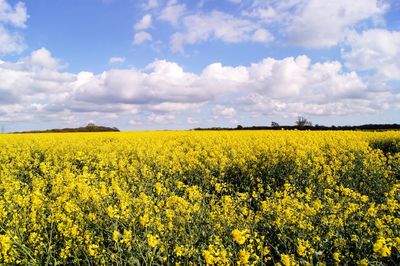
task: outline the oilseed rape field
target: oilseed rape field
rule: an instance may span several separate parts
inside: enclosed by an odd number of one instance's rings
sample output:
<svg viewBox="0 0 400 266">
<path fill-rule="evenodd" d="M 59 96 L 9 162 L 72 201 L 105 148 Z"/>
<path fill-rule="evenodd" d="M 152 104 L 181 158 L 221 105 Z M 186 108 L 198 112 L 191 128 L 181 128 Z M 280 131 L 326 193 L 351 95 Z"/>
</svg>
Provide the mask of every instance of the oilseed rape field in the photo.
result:
<svg viewBox="0 0 400 266">
<path fill-rule="evenodd" d="M 287 265 L 398 265 L 400 261 L 400 132 L 236 131 L 170 131 L 166 132 L 34 134 L 0 134 L 0 265 Z"/>
</svg>

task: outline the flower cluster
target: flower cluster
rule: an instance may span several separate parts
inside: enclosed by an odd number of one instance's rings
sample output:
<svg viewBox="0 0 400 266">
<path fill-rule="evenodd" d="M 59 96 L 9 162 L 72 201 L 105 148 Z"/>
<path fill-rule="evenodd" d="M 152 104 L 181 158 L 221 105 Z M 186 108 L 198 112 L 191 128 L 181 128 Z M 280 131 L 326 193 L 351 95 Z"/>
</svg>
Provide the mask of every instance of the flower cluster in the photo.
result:
<svg viewBox="0 0 400 266">
<path fill-rule="evenodd" d="M 146 265 L 151 264 L 174 265 L 270 265 L 307 265 L 322 264 L 394 265 L 400 261 L 400 132 L 327 132 L 285 131 L 185 132 L 47 134 L 0 135 L 0 265 L 14 265 L 76 264 L 87 265 Z"/>
</svg>

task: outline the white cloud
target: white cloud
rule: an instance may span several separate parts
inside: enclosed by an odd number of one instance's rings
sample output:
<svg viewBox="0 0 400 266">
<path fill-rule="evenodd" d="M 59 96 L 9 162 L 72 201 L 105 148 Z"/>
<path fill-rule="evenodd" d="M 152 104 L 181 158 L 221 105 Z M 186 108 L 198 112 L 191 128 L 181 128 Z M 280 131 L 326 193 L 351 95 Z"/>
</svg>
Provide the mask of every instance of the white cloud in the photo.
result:
<svg viewBox="0 0 400 266">
<path fill-rule="evenodd" d="M 294 58 L 287 58 L 280 60 L 269 58 L 263 60 L 248 67 L 242 66 L 235 67 L 223 66 L 219 63 L 215 63 L 208 66 L 198 75 L 186 72 L 176 63 L 160 60 L 154 62 L 148 66 L 149 73 L 131 69 L 116 69 L 107 71 L 97 75 L 89 72 L 81 72 L 77 74 L 62 73 L 51 70 L 27 69 L 16 64 L 6 68 L 2 67 L 6 63 L 0 64 L 0 76 L 4 81 L 0 86 L 0 90 L 9 92 L 9 98 L 12 99 L 14 88 L 20 92 L 25 91 L 29 94 L 43 92 L 49 93 L 54 92 L 53 101 L 72 101 L 88 103 L 86 107 L 74 105 L 79 109 L 91 109 L 90 104 L 124 104 L 128 106 L 125 110 L 133 105 L 140 105 L 152 111 L 169 113 L 198 110 L 205 102 L 217 100 L 220 96 L 229 97 L 229 95 L 255 93 L 274 99 L 282 101 L 297 101 L 322 104 L 331 101 L 339 101 L 343 99 L 352 99 L 363 98 L 367 88 L 355 72 L 344 73 L 341 64 L 337 62 L 328 62 L 311 64 L 309 58 L 305 56 Z"/>
<path fill-rule="evenodd" d="M 282 1 L 274 0 L 268 1 L 254 0 L 251 6 L 243 10 L 242 14 L 249 17 L 259 19 L 265 23 L 279 28 L 286 37 L 290 44 L 310 48 L 332 47 L 343 42 L 348 34 L 359 26 L 360 23 L 368 23 L 376 25 L 384 23 L 383 16 L 388 9 L 388 1 L 374 0 L 337 0 L 333 1 L 319 0 L 300 0 Z"/>
<path fill-rule="evenodd" d="M 202 77 L 209 80 L 221 80 L 225 82 L 233 81 L 234 82 L 243 82 L 249 79 L 248 73 L 248 69 L 247 68 L 243 66 L 233 67 L 228 66 L 224 66 L 220 63 L 215 63 L 208 65 L 202 72 Z"/>
<path fill-rule="evenodd" d="M 133 43 L 135 44 L 139 44 L 143 43 L 147 41 L 151 41 L 152 39 L 151 33 L 150 35 L 149 33 L 144 31 L 141 31 L 137 33 L 134 36 L 134 38 Z"/>
<path fill-rule="evenodd" d="M 282 59 L 267 58 L 249 66 L 225 66 L 220 63 L 214 63 L 207 66 L 198 74 L 186 71 L 176 63 L 157 59 L 144 70 L 130 69 L 113 69 L 97 74 L 89 72 L 72 73 L 62 72 L 57 62 L 46 49 L 42 48 L 32 53 L 30 57 L 22 58 L 16 63 L 0 61 L 0 111 L 2 119 L 14 119 L 59 120 L 63 117 L 72 123 L 84 122 L 97 117 L 109 118 L 125 116 L 131 125 L 142 123 L 166 124 L 184 121 L 191 124 L 198 120 L 188 118 L 204 112 L 231 121 L 244 115 L 259 114 L 275 114 L 280 116 L 313 115 L 340 115 L 373 113 L 383 109 L 394 110 L 399 107 L 400 94 L 394 90 L 389 88 L 379 91 L 371 90 L 355 72 L 346 72 L 339 62 L 332 61 L 312 63 L 308 56 L 290 57 Z"/>
<path fill-rule="evenodd" d="M 203 104 L 201 103 L 191 103 L 171 102 L 162 102 L 162 103 L 150 105 L 148 107 L 149 110 L 156 112 L 166 112 L 164 113 L 177 112 L 190 111 L 194 112 L 200 108 Z"/>
<path fill-rule="evenodd" d="M 281 60 L 277 60 L 270 58 L 265 59 L 259 63 L 252 65 L 249 70 L 249 74 L 255 88 L 262 94 L 272 97 L 270 98 L 291 100 L 292 99 L 301 99 L 301 101 L 314 102 L 323 102 L 335 99 L 361 97 L 367 88 L 359 76 L 354 72 L 344 73 L 340 62 L 330 62 L 310 64 L 310 59 L 306 56 L 300 56 L 296 58 L 290 57 Z"/>
<path fill-rule="evenodd" d="M 52 97 L 52 94 L 60 96 L 65 92 L 67 84 L 69 84 L 75 80 L 75 75 L 68 73 L 62 73 L 57 70 L 58 64 L 57 60 L 51 57 L 51 54 L 45 49 L 43 48 L 36 51 L 32 52 L 31 56 L 23 59 L 16 63 L 8 63 L 4 62 L 0 64 L 0 80 L 2 80 L 0 87 L 2 94 L 7 95 L 10 100 L 20 101 L 27 100 L 40 100 L 45 98 Z"/>
<path fill-rule="evenodd" d="M 26 21 L 29 17 L 27 13 L 26 8 L 24 3 L 20 2 L 17 3 L 14 8 L 5 0 L 0 0 L 0 23 L 10 24 L 11 25 L 15 27 L 23 28 L 26 27 Z"/>
<path fill-rule="evenodd" d="M 143 16 L 141 20 L 137 22 L 134 26 L 134 29 L 137 31 L 145 30 L 151 27 L 152 21 L 152 16 L 151 14 L 147 14 Z"/>
<path fill-rule="evenodd" d="M 287 58 L 280 60 L 269 58 L 263 60 L 248 67 L 242 66 L 233 67 L 215 63 L 204 68 L 200 75 L 184 71 L 180 66 L 175 63 L 162 60 L 158 60 L 149 65 L 146 72 L 133 69 L 114 69 L 96 75 L 89 72 L 81 72 L 77 74 L 59 72 L 53 69 L 39 69 L 32 65 L 30 57 L 27 63 L 22 62 L 14 64 L 0 63 L 0 75 L 3 81 L 0 85 L 2 91 L 25 91 L 29 94 L 42 91 L 48 93 L 54 91 L 59 100 L 73 99 L 79 102 L 133 104 L 147 105 L 150 110 L 162 112 L 175 112 L 198 109 L 202 103 L 212 100 L 219 96 L 244 93 L 257 93 L 276 99 L 292 100 L 297 99 L 310 102 L 325 102 L 333 99 L 352 98 L 362 98 L 366 89 L 365 85 L 355 72 L 343 72 L 341 64 L 337 62 L 328 62 L 311 64 L 309 58 L 305 56 L 294 58 Z M 62 92 L 68 92 L 69 96 L 63 96 Z M 41 66 L 46 64 L 39 60 Z"/>
<path fill-rule="evenodd" d="M 266 96 L 258 94 L 251 94 L 241 99 L 237 102 L 244 110 L 250 113 L 257 114 L 272 115 L 284 117 L 291 117 L 295 118 L 299 115 L 330 116 L 338 116 L 362 114 L 373 114 L 382 107 L 374 106 L 371 99 L 353 99 L 351 100 L 347 99 L 339 101 L 334 101 L 326 103 L 310 103 L 298 101 L 294 102 L 276 99 L 272 99 Z"/>
<path fill-rule="evenodd" d="M 257 29 L 253 34 L 251 38 L 252 41 L 257 42 L 264 42 L 264 43 L 273 41 L 274 39 L 274 38 L 271 33 L 264 29 Z"/>
<path fill-rule="evenodd" d="M 151 73 L 147 73 L 132 69 L 118 69 L 112 70 L 88 77 L 84 77 L 85 81 L 76 88 L 75 99 L 81 101 L 109 102 L 116 103 L 139 104 L 152 104 L 156 108 L 158 104 L 165 102 L 176 103 L 189 103 L 194 102 L 198 103 L 202 102 L 209 97 L 208 92 L 196 87 L 198 82 L 198 77 L 193 74 L 185 72 L 175 63 L 169 62 L 162 60 L 158 60 L 147 66 Z M 164 105 L 158 106 L 158 108 L 181 108 L 183 107 L 165 103 Z"/>
<path fill-rule="evenodd" d="M 217 105 L 213 108 L 213 112 L 217 117 L 221 116 L 225 118 L 229 119 L 233 118 L 236 114 L 236 110 L 232 107 L 228 107 L 221 105 Z"/>
<path fill-rule="evenodd" d="M 176 0 L 170 0 L 166 6 L 162 11 L 158 19 L 166 21 L 172 24 L 173 25 L 177 25 L 179 20 L 184 14 L 186 10 L 186 6 L 183 4 L 178 4 Z"/>
<path fill-rule="evenodd" d="M 302 1 L 296 6 L 297 10 L 286 30 L 290 41 L 292 44 L 308 47 L 328 47 L 336 45 L 344 40 L 348 32 L 354 28 L 359 22 L 371 19 L 377 19 L 384 14 L 387 8 L 380 0 L 354 0 L 350 1 L 346 0 L 327 1 L 323 0 L 311 0 L 306 2 Z"/>
<path fill-rule="evenodd" d="M 51 53 L 45 48 L 41 48 L 37 50 L 36 50 L 31 53 L 30 59 L 30 63 L 34 66 L 42 68 L 51 69 L 57 69 L 60 65 L 58 60 L 52 57 Z"/>
<path fill-rule="evenodd" d="M 233 67 L 229 66 L 224 66 L 220 63 L 214 63 L 205 67 L 200 75 L 202 86 L 207 87 L 215 96 L 219 96 L 221 94 L 225 94 L 242 90 L 246 90 L 246 87 L 250 89 L 249 68 L 242 66 Z"/>
<path fill-rule="evenodd" d="M 350 48 L 341 52 L 348 66 L 355 70 L 375 70 L 380 79 L 395 79 L 400 80 L 400 31 L 390 31 L 383 29 L 370 29 L 359 34 L 354 32 L 348 39 L 347 42 Z"/>
<path fill-rule="evenodd" d="M 142 6 L 144 10 L 149 10 L 153 9 L 158 8 L 160 4 L 158 0 L 149 0 Z"/>
<path fill-rule="evenodd" d="M 125 62 L 126 58 L 124 57 L 111 57 L 109 60 L 109 64 L 120 64 Z"/>
<path fill-rule="evenodd" d="M 242 13 L 246 16 L 258 18 L 264 21 L 265 22 L 271 22 L 275 20 L 276 20 L 279 15 L 277 11 L 272 7 L 270 6 L 266 6 L 268 7 L 259 7 L 248 10 L 244 10 Z"/>
<path fill-rule="evenodd" d="M 9 28 L 25 28 L 28 17 L 24 3 L 18 2 L 13 8 L 6 0 L 0 0 L 0 55 L 3 54 L 20 53 L 25 49 L 25 45 L 22 36 L 18 33 Z"/>
<path fill-rule="evenodd" d="M 143 123 L 143 121 L 139 120 L 132 119 L 127 122 L 131 125 L 137 126 L 138 125 L 142 125 Z"/>
<path fill-rule="evenodd" d="M 230 43 L 235 43 L 247 41 L 261 41 L 262 37 L 264 42 L 271 41 L 272 37 L 269 36 L 265 38 L 268 34 L 266 30 L 256 33 L 260 28 L 258 25 L 249 20 L 237 18 L 229 14 L 217 11 L 214 11 L 209 14 L 196 14 L 187 16 L 183 18 L 183 25 L 185 29 L 183 32 L 178 32 L 173 35 L 171 39 L 172 50 L 175 52 L 183 52 L 183 46 L 187 44 L 194 44 L 210 40 L 221 40 Z"/>
<path fill-rule="evenodd" d="M 187 123 L 191 125 L 198 124 L 201 122 L 191 117 L 187 117 Z"/>
<path fill-rule="evenodd" d="M 152 113 L 154 114 L 152 114 L 148 116 L 148 120 L 153 123 L 160 124 L 170 124 L 175 122 L 175 116 L 173 115 L 168 114 L 166 115 L 159 115 Z"/>
<path fill-rule="evenodd" d="M 23 39 L 19 34 L 10 32 L 0 24 L 0 54 L 20 53 L 21 52 L 25 49 L 25 45 Z"/>
</svg>

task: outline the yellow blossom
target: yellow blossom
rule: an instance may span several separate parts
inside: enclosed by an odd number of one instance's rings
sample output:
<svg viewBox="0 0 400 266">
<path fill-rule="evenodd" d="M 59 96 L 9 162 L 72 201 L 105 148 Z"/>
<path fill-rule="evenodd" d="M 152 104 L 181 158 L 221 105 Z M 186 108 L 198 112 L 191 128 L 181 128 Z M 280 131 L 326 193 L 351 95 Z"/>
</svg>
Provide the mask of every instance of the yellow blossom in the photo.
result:
<svg viewBox="0 0 400 266">
<path fill-rule="evenodd" d="M 247 250 L 243 249 L 242 248 L 239 252 L 238 257 L 238 264 L 240 265 L 244 265 L 248 264 L 250 256 L 250 254 Z"/>
<path fill-rule="evenodd" d="M 391 250 L 390 247 L 384 238 L 380 238 L 374 243 L 373 248 L 373 250 L 375 254 L 381 257 L 386 257 L 390 255 L 391 254 Z"/>
<path fill-rule="evenodd" d="M 234 229 L 231 234 L 232 234 L 232 238 L 233 238 L 235 242 L 241 245 L 245 243 L 248 235 L 247 230 L 242 230 Z"/>
<path fill-rule="evenodd" d="M 160 241 L 158 237 L 159 236 L 156 236 L 151 234 L 147 234 L 147 241 L 149 246 L 153 248 L 157 246 L 158 244 L 159 246 Z"/>
</svg>

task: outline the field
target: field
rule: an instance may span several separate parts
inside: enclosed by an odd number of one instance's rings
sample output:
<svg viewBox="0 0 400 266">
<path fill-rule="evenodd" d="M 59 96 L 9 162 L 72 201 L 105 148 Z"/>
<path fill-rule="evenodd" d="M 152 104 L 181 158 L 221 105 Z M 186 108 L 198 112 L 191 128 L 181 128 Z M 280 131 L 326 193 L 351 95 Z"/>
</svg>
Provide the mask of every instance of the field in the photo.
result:
<svg viewBox="0 0 400 266">
<path fill-rule="evenodd" d="M 355 264 L 360 265 L 394 265 L 400 263 L 400 132 L 317 132 L 295 131 L 172 132 L 0 135 L 0 264 L 45 265 L 65 264 L 84 265 L 267 265 Z"/>
</svg>

